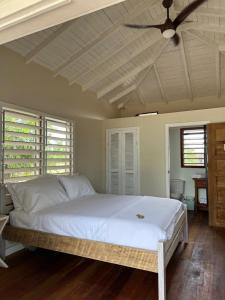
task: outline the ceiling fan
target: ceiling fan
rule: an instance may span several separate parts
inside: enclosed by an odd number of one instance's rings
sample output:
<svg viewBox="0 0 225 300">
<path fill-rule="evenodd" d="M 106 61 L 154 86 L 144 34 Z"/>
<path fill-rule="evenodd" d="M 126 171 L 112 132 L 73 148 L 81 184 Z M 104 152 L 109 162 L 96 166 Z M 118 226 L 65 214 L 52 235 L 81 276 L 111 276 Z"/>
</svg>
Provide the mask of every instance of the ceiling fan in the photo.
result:
<svg viewBox="0 0 225 300">
<path fill-rule="evenodd" d="M 179 25 L 181 25 L 190 14 L 202 4 L 208 0 L 196 0 L 191 3 L 184 8 L 175 19 L 173 22 L 170 18 L 170 10 L 169 10 L 173 3 L 173 0 L 163 0 L 162 4 L 167 10 L 167 18 L 164 24 L 154 25 L 143 25 L 129 24 L 125 24 L 125 26 L 130 28 L 141 29 L 156 28 L 160 30 L 164 38 L 168 39 L 172 39 L 175 45 L 178 45 L 180 40 L 179 36 L 176 31 Z"/>
</svg>

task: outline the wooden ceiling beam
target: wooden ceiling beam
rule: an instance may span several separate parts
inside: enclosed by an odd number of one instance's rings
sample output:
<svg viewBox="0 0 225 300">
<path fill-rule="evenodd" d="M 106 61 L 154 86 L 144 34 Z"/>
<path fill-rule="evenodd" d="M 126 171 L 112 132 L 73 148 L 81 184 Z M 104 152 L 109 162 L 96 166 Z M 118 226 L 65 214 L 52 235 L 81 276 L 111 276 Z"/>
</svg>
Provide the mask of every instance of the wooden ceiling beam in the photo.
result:
<svg viewBox="0 0 225 300">
<path fill-rule="evenodd" d="M 123 97 L 129 94 L 135 90 L 136 89 L 136 85 L 133 85 L 124 90 L 119 93 L 108 100 L 110 104 L 112 104 L 116 102 L 122 98 Z"/>
<path fill-rule="evenodd" d="M 187 60 L 185 47 L 184 42 L 183 35 L 181 31 L 180 36 L 180 45 L 181 55 L 184 67 L 186 81 L 188 89 L 190 99 L 193 101 L 193 92 L 191 84 L 190 73 L 189 73 Z"/>
<path fill-rule="evenodd" d="M 217 87 L 217 97 L 220 98 L 221 96 L 221 55 L 220 51 L 216 51 L 216 71 Z"/>
<path fill-rule="evenodd" d="M 219 17 L 224 18 L 225 16 L 225 9 L 219 8 L 209 8 L 201 7 L 197 9 L 192 13 L 195 15 L 204 16 L 215 17 Z M 182 11 L 183 7 L 175 5 L 174 10 L 177 13 L 175 14 L 179 14 Z"/>
<path fill-rule="evenodd" d="M 104 64 L 108 62 L 116 56 L 126 48 L 136 41 L 142 36 L 146 34 L 146 31 L 139 31 L 138 30 L 137 35 L 133 35 L 131 39 L 126 43 L 120 47 L 119 47 L 105 58 L 96 64 L 92 65 L 88 70 L 84 72 L 80 75 L 76 76 L 75 78 L 70 81 L 70 85 L 71 85 L 79 81 L 80 78 L 84 78 L 86 76 L 88 77 L 91 72 L 95 71 L 102 70 L 102 68 L 104 65 Z"/>
<path fill-rule="evenodd" d="M 155 52 L 154 55 L 147 60 L 142 64 L 136 67 L 131 71 L 127 74 L 123 76 L 111 84 L 107 86 L 101 90 L 97 93 L 97 97 L 100 98 L 102 97 L 114 89 L 121 85 L 128 80 L 132 78 L 135 78 L 139 73 L 155 63 L 155 62 L 161 54 L 168 44 L 169 41 L 164 41 L 166 40 L 162 39 L 162 43 L 159 51 Z"/>
<path fill-rule="evenodd" d="M 120 103 L 117 107 L 117 109 L 121 109 L 125 107 L 125 103 L 126 104 L 132 99 L 128 98 L 127 99 Z"/>
<path fill-rule="evenodd" d="M 156 64 L 154 64 L 153 67 L 156 77 L 160 90 L 161 95 L 164 102 L 168 104 L 168 99 L 163 87 L 160 77 Z"/>
<path fill-rule="evenodd" d="M 73 22 L 71 21 L 60 26 L 57 30 L 53 32 L 45 39 L 36 47 L 27 54 L 25 58 L 25 63 L 27 64 L 34 60 L 42 50 L 55 40 L 56 38 L 62 34 L 71 26 Z"/>
<path fill-rule="evenodd" d="M 99 82 L 108 77 L 113 73 L 117 71 L 125 66 L 137 57 L 145 52 L 145 51 L 153 46 L 162 39 L 162 37 L 158 32 L 151 38 L 150 36 L 147 42 L 143 47 L 135 49 L 130 56 L 127 56 L 126 60 L 121 63 L 122 62 L 119 62 L 111 67 L 107 72 L 101 72 L 103 73 L 96 77 L 95 77 L 89 82 L 82 87 L 83 89 L 83 91 L 85 91 L 95 85 Z"/>
<path fill-rule="evenodd" d="M 225 26 L 223 25 L 207 24 L 208 23 L 203 24 L 192 22 L 194 23 L 188 23 L 183 25 L 187 25 L 185 27 L 183 26 L 184 29 L 192 29 L 201 31 L 210 32 L 221 33 L 225 34 Z"/>
<path fill-rule="evenodd" d="M 142 96 L 140 92 L 137 88 L 137 85 L 136 88 L 135 92 L 139 101 L 142 105 L 145 105 L 146 104 L 145 101 L 144 101 Z"/>
<path fill-rule="evenodd" d="M 206 45 L 211 47 L 212 48 L 216 50 L 217 48 L 218 50 L 218 47 L 215 42 L 214 42 L 210 40 L 205 37 L 204 37 L 196 31 L 190 30 L 186 30 L 188 31 L 184 31 L 186 32 L 192 36 L 193 37 L 197 39 Z"/>
<path fill-rule="evenodd" d="M 66 69 L 68 65 L 69 65 L 80 58 L 80 57 L 84 55 L 88 52 L 99 43 L 101 42 L 107 37 L 119 29 L 121 25 L 125 24 L 126 23 L 132 22 L 133 19 L 139 16 L 144 13 L 147 9 L 153 7 L 155 4 L 155 6 L 159 6 L 158 0 L 154 0 L 149 7 L 146 7 L 146 3 L 140 4 L 131 11 L 133 12 L 128 13 L 124 16 L 123 16 L 118 20 L 108 29 L 99 34 L 95 40 L 90 42 L 91 43 L 87 43 L 87 45 L 77 52 L 75 53 L 62 64 L 55 70 L 54 75 L 55 76 L 59 75 L 62 71 Z"/>
</svg>

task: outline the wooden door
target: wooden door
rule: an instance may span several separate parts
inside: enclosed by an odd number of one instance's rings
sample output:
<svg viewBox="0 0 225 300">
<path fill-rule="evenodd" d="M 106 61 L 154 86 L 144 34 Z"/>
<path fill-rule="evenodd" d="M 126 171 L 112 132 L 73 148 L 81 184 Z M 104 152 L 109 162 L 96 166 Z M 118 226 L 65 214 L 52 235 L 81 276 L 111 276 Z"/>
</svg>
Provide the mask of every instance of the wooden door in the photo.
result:
<svg viewBox="0 0 225 300">
<path fill-rule="evenodd" d="M 209 217 L 211 226 L 225 227 L 225 123 L 218 123 L 216 124 L 209 124 L 208 127 L 208 186 L 209 208 Z"/>
</svg>

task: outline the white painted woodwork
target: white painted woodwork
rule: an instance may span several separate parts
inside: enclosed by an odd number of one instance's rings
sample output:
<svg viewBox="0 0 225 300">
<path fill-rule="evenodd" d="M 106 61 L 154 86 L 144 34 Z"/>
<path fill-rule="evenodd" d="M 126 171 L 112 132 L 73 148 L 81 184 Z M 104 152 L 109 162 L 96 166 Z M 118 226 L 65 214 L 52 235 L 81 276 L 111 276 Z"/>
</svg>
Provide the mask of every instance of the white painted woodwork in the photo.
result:
<svg viewBox="0 0 225 300">
<path fill-rule="evenodd" d="M 195 38 L 196 38 L 208 46 L 209 46 L 214 49 L 216 50 L 218 48 L 214 42 L 212 41 L 209 40 L 211 39 L 207 39 L 198 32 L 191 30 L 187 30 L 186 32 L 191 35 Z"/>
<path fill-rule="evenodd" d="M 70 64 L 74 61 L 78 59 L 82 56 L 87 52 L 89 52 L 92 47 L 94 47 L 108 36 L 119 29 L 120 26 L 126 23 L 132 22 L 132 20 L 146 11 L 146 3 L 142 4 L 141 4 L 137 7 L 135 7 L 131 13 L 128 13 L 124 16 L 123 16 L 113 24 L 113 26 L 108 29 L 109 30 L 104 31 L 93 41 L 89 43 L 83 48 L 79 51 L 73 55 L 59 67 L 57 68 L 55 72 L 55 76 L 59 74 L 63 70 Z"/>
<path fill-rule="evenodd" d="M 23 36 L 51 25 L 61 24 L 6 44 L 6 46 L 24 57 L 24 61 L 28 62 L 32 61 L 52 71 L 54 76 L 58 74 L 66 79 L 69 84 L 79 84 L 84 91 L 89 90 L 95 93 L 97 97 L 109 103 L 117 103 L 116 107 L 148 104 L 161 101 L 167 102 L 213 96 L 221 97 L 225 92 L 223 81 L 224 71 L 225 35 L 225 1 L 213 0 L 207 2 L 187 18 L 193 22 L 182 25 L 177 29 L 182 41 L 178 47 L 169 42 L 168 47 L 162 47 L 165 42 L 158 29 L 138 30 L 125 28 L 122 23 L 153 24 L 162 23 L 166 15 L 166 11 L 158 0 L 128 0 L 124 2 L 118 0 L 78 1 L 42 0 L 20 1 L 13 7 L 7 5 L 14 0 L 4 0 L 0 2 L 0 24 L 7 18 L 19 17 L 18 12 L 25 19 L 25 12 L 29 12 L 32 3 L 41 12 L 33 19 L 32 12 L 24 22 L 15 24 L 10 27 L 0 30 L 0 41 L 4 36 L 8 41 L 13 37 Z M 175 18 L 176 14 L 190 1 L 184 0 L 174 0 L 174 5 L 171 10 L 171 17 Z M 67 24 L 60 25 L 65 21 L 92 11 L 96 12 L 76 19 Z M 52 11 L 45 11 L 43 4 L 52 6 Z M 129 93 L 129 89 L 135 86 L 137 87 Z M 60 1 L 62 6 L 56 7 Z M 7 10 L 1 10 L 4 5 Z M 102 11 L 97 9 L 105 7 Z M 153 64 L 157 65 L 154 69 Z"/>
<path fill-rule="evenodd" d="M 137 97 L 139 101 L 142 105 L 145 105 L 145 103 L 141 96 L 141 95 L 138 89 L 137 90 L 137 86 L 135 92 Z"/>
<path fill-rule="evenodd" d="M 27 11 L 24 7 L 26 8 L 28 2 L 27 0 L 22 0 L 18 1 L 12 0 L 5 0 L 1 2 L 0 11 L 4 11 L 4 9 L 7 5 L 7 10 L 5 14 L 2 14 L 3 18 L 7 16 L 12 18 L 7 24 L 6 28 L 0 32 L 0 44 L 6 43 L 14 40 L 51 27 L 65 22 L 85 15 L 99 10 L 121 2 L 126 0 L 95 0 L 97 1 L 89 0 L 55 0 L 35 1 L 42 3 L 37 12 L 30 4 L 27 8 L 29 8 L 29 19 L 27 16 Z M 23 10 L 21 13 L 21 2 L 23 4 Z M 21 14 L 18 19 L 17 13 Z"/>
<path fill-rule="evenodd" d="M 1 235 L 4 228 L 7 222 L 8 222 L 9 216 L 4 215 L 0 215 L 0 242 L 2 242 L 1 239 Z M 0 258 L 0 267 L 6 268 L 8 267 L 6 263 L 5 263 L 1 257 Z"/>
<path fill-rule="evenodd" d="M 38 16 L 49 11 L 70 3 L 72 1 L 70 0 L 49 0 L 45 1 L 41 0 L 28 0 L 30 1 L 22 0 L 18 1 L 12 0 L 4 0 L 0 2 L 0 31 L 9 27 L 14 26 L 17 24 Z"/>
<path fill-rule="evenodd" d="M 217 84 L 217 95 L 219 99 L 221 96 L 221 54 L 218 50 L 216 53 L 216 68 Z"/>
<path fill-rule="evenodd" d="M 55 31 L 54 31 L 45 39 L 36 47 L 26 55 L 25 60 L 26 63 L 29 63 L 34 60 L 35 57 L 38 56 L 39 53 L 52 42 L 59 36 L 68 29 L 71 25 L 71 21 L 62 25 Z"/>
<path fill-rule="evenodd" d="M 98 92 L 97 97 L 100 98 L 102 97 L 114 89 L 118 86 L 125 82 L 129 79 L 134 77 L 142 71 L 149 67 L 149 66 L 154 64 L 157 59 L 168 44 L 168 41 L 165 42 L 163 39 L 160 45 L 161 46 L 159 51 L 155 52 L 153 56 L 148 59 L 142 64 L 133 69 L 129 74 L 127 74 L 113 83 L 106 87 L 102 90 Z"/>
<path fill-rule="evenodd" d="M 200 7 L 192 14 L 207 17 L 219 17 L 224 18 L 225 16 L 225 9 L 217 8 L 212 8 Z M 178 6 L 176 4 L 174 10 L 177 14 L 181 12 L 182 8 L 181 6 Z"/>
<path fill-rule="evenodd" d="M 180 44 L 182 58 L 184 67 L 185 75 L 188 88 L 190 99 L 193 100 L 193 93 L 191 85 L 190 75 L 189 73 L 187 61 L 186 56 L 183 37 L 182 31 L 180 34 L 180 42 L 181 46 Z"/>
<path fill-rule="evenodd" d="M 106 172 L 107 182 L 107 192 L 112 194 L 133 195 L 138 195 L 140 191 L 139 182 L 139 128 L 123 128 L 121 129 L 113 129 L 107 130 L 106 139 L 107 137 L 107 168 Z"/>
<path fill-rule="evenodd" d="M 109 103 L 112 104 L 116 102 L 122 98 L 123 96 L 127 95 L 136 89 L 136 85 L 132 85 L 132 86 L 126 89 L 113 97 L 109 100 Z"/>
<path fill-rule="evenodd" d="M 167 103 L 168 103 L 168 99 L 164 90 L 160 77 L 156 64 L 153 65 L 154 70 L 158 83 L 162 97 L 163 100 Z"/>
<path fill-rule="evenodd" d="M 125 66 L 136 57 L 139 55 L 140 55 L 147 49 L 153 46 L 162 39 L 161 35 L 160 34 L 156 34 L 152 37 L 149 37 L 146 44 L 145 44 L 141 47 L 136 49 L 132 52 L 130 56 L 127 56 L 127 60 L 126 58 L 121 65 L 121 63 L 116 64 L 106 72 L 102 72 L 101 76 L 93 78 L 94 79 L 82 87 L 84 91 L 91 88 L 95 83 L 100 81 L 114 72 L 118 70 L 122 67 Z"/>
<path fill-rule="evenodd" d="M 163 241 L 160 241 L 158 247 L 158 294 L 159 292 L 158 299 L 161 300 L 166 300 L 166 267 L 165 256 L 166 258 L 165 251 L 165 245 Z"/>
</svg>

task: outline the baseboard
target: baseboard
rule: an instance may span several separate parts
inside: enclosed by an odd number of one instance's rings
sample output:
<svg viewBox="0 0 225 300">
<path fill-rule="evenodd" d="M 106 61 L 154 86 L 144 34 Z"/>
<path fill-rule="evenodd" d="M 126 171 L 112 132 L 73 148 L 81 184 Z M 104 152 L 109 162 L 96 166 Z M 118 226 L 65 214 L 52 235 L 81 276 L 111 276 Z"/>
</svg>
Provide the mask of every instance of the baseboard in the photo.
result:
<svg viewBox="0 0 225 300">
<path fill-rule="evenodd" d="M 5 253 L 6 256 L 8 256 L 25 248 L 24 247 L 22 244 L 13 244 L 15 245 L 11 245 L 11 246 L 6 248 Z"/>
</svg>

